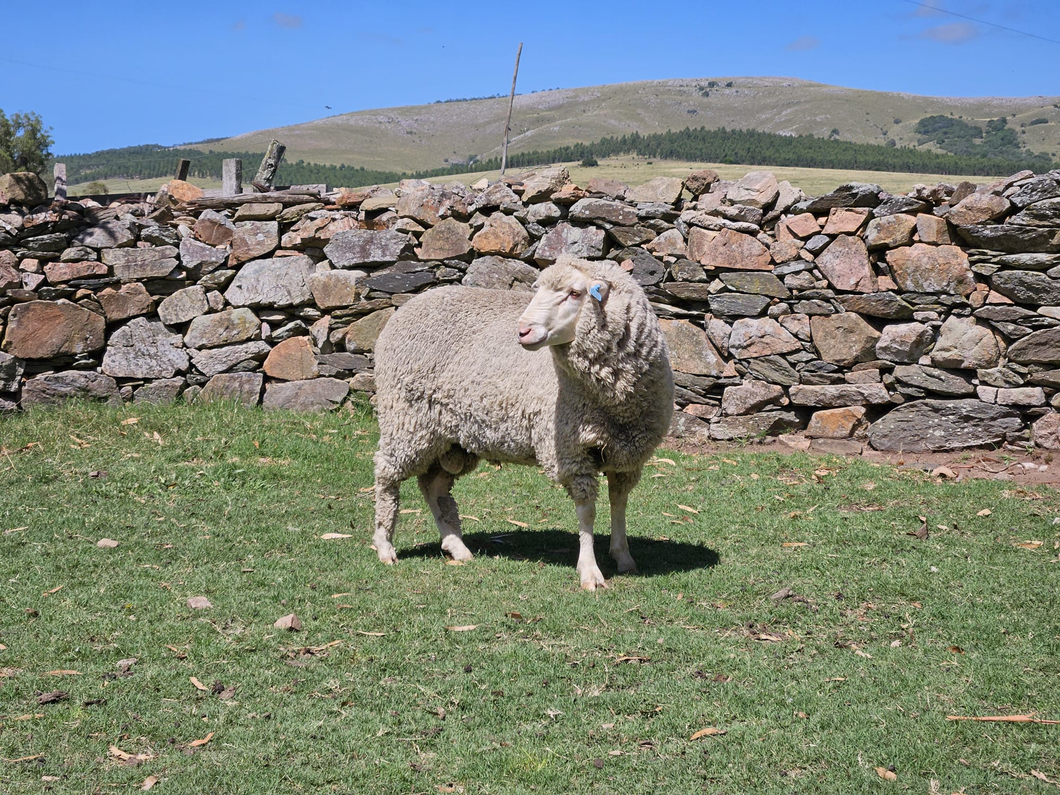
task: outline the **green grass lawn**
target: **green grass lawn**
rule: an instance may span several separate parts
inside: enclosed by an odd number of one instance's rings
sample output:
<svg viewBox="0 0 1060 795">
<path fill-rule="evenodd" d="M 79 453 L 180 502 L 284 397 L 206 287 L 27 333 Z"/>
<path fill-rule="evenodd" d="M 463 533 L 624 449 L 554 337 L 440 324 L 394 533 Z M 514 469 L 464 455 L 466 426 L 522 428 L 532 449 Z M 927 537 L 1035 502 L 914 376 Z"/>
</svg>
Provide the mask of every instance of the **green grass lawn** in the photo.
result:
<svg viewBox="0 0 1060 795">
<path fill-rule="evenodd" d="M 630 500 L 630 545 L 642 574 L 614 577 L 608 590 L 585 594 L 577 586 L 574 506 L 533 468 L 483 467 L 456 487 L 474 561 L 457 567 L 440 555 L 436 532 L 412 482 L 406 485 L 396 567 L 382 567 L 371 550 L 373 421 L 365 406 L 325 416 L 270 413 L 222 405 L 166 408 L 77 406 L 0 418 L 0 792 L 98 793 L 135 791 L 156 781 L 160 793 L 361 793 L 798 792 L 1047 793 L 1060 783 L 1060 725 L 952 721 L 946 717 L 1029 714 L 1060 721 L 1060 532 L 1057 490 L 986 481 L 951 483 L 860 461 L 739 450 L 702 458 L 661 451 Z M 291 612 L 302 621 L 299 633 L 272 626 Z M 608 577 L 614 574 L 601 533 L 597 553 Z M 192 597 L 207 597 L 212 608 L 189 608 Z M 930 536 L 916 537 L 924 516 Z"/>
</svg>

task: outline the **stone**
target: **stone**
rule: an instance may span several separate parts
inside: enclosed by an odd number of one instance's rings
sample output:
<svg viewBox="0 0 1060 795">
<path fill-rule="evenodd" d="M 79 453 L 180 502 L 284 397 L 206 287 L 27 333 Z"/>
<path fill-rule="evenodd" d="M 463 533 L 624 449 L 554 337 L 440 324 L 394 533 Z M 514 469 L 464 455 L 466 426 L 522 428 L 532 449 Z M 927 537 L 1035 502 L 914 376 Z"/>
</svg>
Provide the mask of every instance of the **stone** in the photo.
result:
<svg viewBox="0 0 1060 795">
<path fill-rule="evenodd" d="M 208 403 L 213 402 L 233 402 L 246 406 L 256 406 L 259 402 L 264 379 L 263 374 L 256 372 L 240 372 L 238 373 L 222 373 L 213 376 L 201 391 L 196 398 L 196 402 Z"/>
<path fill-rule="evenodd" d="M 786 220 L 784 224 L 794 237 L 801 239 L 808 239 L 821 233 L 821 228 L 815 216 L 810 213 L 802 213 Z"/>
<path fill-rule="evenodd" d="M 263 366 L 264 373 L 272 378 L 287 381 L 295 381 L 315 378 L 320 374 L 311 340 L 307 337 L 298 336 L 287 339 L 275 346 L 268 355 Z"/>
<path fill-rule="evenodd" d="M 12 289 L 22 289 L 22 280 L 20 272 L 17 268 L 18 262 L 17 258 L 11 252 L 4 250 L 0 250 L 0 291 L 6 291 Z"/>
<path fill-rule="evenodd" d="M 717 315 L 727 317 L 754 317 L 760 314 L 770 303 L 770 299 L 765 296 L 734 293 L 719 293 L 708 297 L 709 304 L 711 312 Z"/>
<path fill-rule="evenodd" d="M 264 221 L 273 220 L 279 216 L 283 210 L 283 204 L 278 202 L 257 202 L 240 205 L 232 219 L 237 225 L 243 221 Z M 336 200 L 336 205 L 343 206 L 340 201 Z"/>
<path fill-rule="evenodd" d="M 801 242 L 794 240 L 788 240 L 786 241 L 775 241 L 769 246 L 770 255 L 773 261 L 779 264 L 787 263 L 797 259 L 802 248 Z"/>
<path fill-rule="evenodd" d="M 1036 387 L 998 388 L 995 401 L 999 405 L 1015 406 L 1031 408 L 1046 405 L 1046 398 L 1043 388 L 1035 386 Z"/>
<path fill-rule="evenodd" d="M 183 340 L 187 347 L 197 349 L 225 346 L 259 338 L 261 333 L 261 322 L 249 308 L 239 308 L 220 312 L 202 315 L 193 319 Z"/>
<path fill-rule="evenodd" d="M 612 252 L 610 256 L 624 269 L 628 271 L 637 283 L 645 287 L 657 284 L 662 281 L 666 274 L 666 268 L 664 264 L 643 248 L 635 247 Z"/>
<path fill-rule="evenodd" d="M 916 216 L 916 226 L 919 242 L 936 245 L 951 245 L 954 241 L 949 231 L 949 226 L 945 218 L 941 218 L 933 215 L 923 213 Z"/>
<path fill-rule="evenodd" d="M 751 171 L 744 176 L 731 186 L 726 193 L 726 197 L 731 204 L 742 204 L 757 208 L 766 208 L 776 200 L 779 194 L 779 184 L 773 173 L 761 171 Z"/>
<path fill-rule="evenodd" d="M 719 377 L 724 373 L 725 367 L 721 357 L 711 343 L 705 331 L 686 320 L 660 319 L 660 324 L 667 340 L 672 368 L 676 371 L 696 375 Z"/>
<path fill-rule="evenodd" d="M 46 203 L 48 199 L 48 187 L 41 177 L 35 173 L 26 171 L 24 172 L 14 172 L 0 175 L 0 205 L 16 204 L 31 208 Z"/>
<path fill-rule="evenodd" d="M 49 283 L 55 285 L 75 280 L 96 277 L 106 277 L 109 273 L 109 269 L 105 264 L 98 262 L 86 261 L 84 262 L 51 262 L 44 266 L 44 273 Z"/>
<path fill-rule="evenodd" d="M 620 226 L 633 226 L 637 224 L 638 218 L 636 210 L 627 203 L 602 199 L 586 198 L 578 201 L 570 208 L 568 217 L 573 220 L 578 220 L 588 222 L 601 221 Z"/>
<path fill-rule="evenodd" d="M 345 381 L 332 378 L 317 378 L 310 380 L 296 381 L 268 384 L 262 406 L 268 409 L 284 409 L 292 411 L 316 411 L 338 409 L 350 391 L 350 387 Z"/>
<path fill-rule="evenodd" d="M 812 340 L 822 360 L 842 366 L 849 367 L 859 362 L 870 361 L 876 357 L 876 345 L 881 335 L 860 316 L 850 312 L 825 316 L 819 315 L 810 318 Z"/>
<path fill-rule="evenodd" d="M 894 214 L 874 218 L 870 220 L 865 232 L 865 242 L 869 250 L 884 248 L 892 248 L 911 245 L 914 233 L 917 229 L 917 219 L 911 216 L 900 214 Z"/>
<path fill-rule="evenodd" d="M 177 256 L 179 251 L 171 245 L 151 248 L 127 248 L 105 249 L 101 251 L 102 262 L 112 267 L 114 276 L 124 282 L 144 279 L 165 278 L 178 266 Z"/>
<path fill-rule="evenodd" d="M 539 264 L 549 264 L 564 255 L 586 259 L 596 259 L 604 256 L 606 232 L 598 227 L 577 227 L 565 222 L 560 222 L 540 240 L 534 256 L 535 261 Z"/>
<path fill-rule="evenodd" d="M 737 270 L 772 270 L 772 265 L 769 249 L 753 236 L 728 229 L 723 229 L 716 234 L 694 226 L 689 232 L 688 244 L 689 258 L 704 265 L 722 269 Z"/>
<path fill-rule="evenodd" d="M 538 270 L 518 260 L 510 259 L 494 256 L 476 258 L 469 266 L 461 283 L 465 286 L 499 289 L 528 291 L 540 274 Z"/>
<path fill-rule="evenodd" d="M 613 227 L 607 230 L 608 236 L 615 240 L 620 246 L 635 246 L 653 239 L 657 235 L 651 228 L 641 225 L 633 227 Z"/>
<path fill-rule="evenodd" d="M 193 231 L 196 237 L 202 242 L 212 246 L 224 246 L 231 243 L 235 234 L 235 226 L 225 215 L 213 210 L 205 210 L 199 216 L 193 227 Z"/>
<path fill-rule="evenodd" d="M 9 354 L 0 352 L 0 392 L 13 392 L 18 391 L 25 368 L 25 363 L 20 359 Z"/>
<path fill-rule="evenodd" d="M 531 205 L 526 210 L 526 219 L 527 223 L 549 225 L 561 219 L 564 214 L 563 210 L 558 206 L 550 201 L 537 204 Z M 516 197 L 517 209 L 522 209 L 522 205 L 518 203 L 518 199 Z"/>
<path fill-rule="evenodd" d="M 1033 435 L 1033 442 L 1036 447 L 1052 450 L 1060 450 L 1060 413 L 1051 412 L 1044 415 L 1033 423 L 1032 429 Z"/>
<path fill-rule="evenodd" d="M 350 270 L 332 270 L 310 273 L 306 278 L 306 283 L 312 294 L 313 300 L 317 307 L 323 310 L 328 310 L 350 306 L 356 303 L 358 297 L 360 281 L 366 276 L 363 272 Z"/>
<path fill-rule="evenodd" d="M 452 218 L 446 218 L 424 232 L 420 240 L 420 246 L 417 250 L 417 256 L 422 260 L 433 260 L 456 259 L 462 258 L 471 251 L 470 228 L 467 224 Z"/>
<path fill-rule="evenodd" d="M 376 311 L 358 320 L 350 325 L 344 335 L 344 342 L 345 350 L 350 353 L 358 353 L 374 350 L 376 340 L 386 323 L 396 310 L 391 308 Z"/>
<path fill-rule="evenodd" d="M 389 264 L 398 260 L 410 243 L 410 238 L 407 234 L 386 230 L 382 231 L 355 229 L 338 232 L 324 248 L 325 254 L 335 268 L 351 268 L 365 266 Z"/>
<path fill-rule="evenodd" d="M 776 276 L 771 273 L 755 272 L 727 272 L 720 275 L 721 281 L 732 290 L 750 294 L 785 299 L 790 297 L 791 293 Z"/>
<path fill-rule="evenodd" d="M 313 296 L 305 280 L 316 269 L 313 261 L 306 255 L 295 256 L 256 260 L 246 264 L 237 274 L 224 294 L 225 299 L 234 307 L 255 306 L 279 307 L 294 306 L 311 302 Z"/>
<path fill-rule="evenodd" d="M 789 388 L 789 400 L 794 405 L 828 408 L 870 405 L 888 405 L 891 401 L 891 397 L 884 385 L 875 383 L 863 384 L 839 384 L 811 385 L 796 385 Z"/>
<path fill-rule="evenodd" d="M 711 186 L 720 180 L 718 172 L 712 169 L 704 169 L 691 172 L 684 180 L 684 186 L 692 196 L 698 196 L 708 192 Z M 595 180 L 590 180 L 589 189 L 592 190 Z"/>
<path fill-rule="evenodd" d="M 84 246 L 95 249 L 114 248 L 120 248 L 134 245 L 136 241 L 136 236 L 127 222 L 117 219 L 108 219 L 86 229 L 74 236 L 71 242 L 73 245 Z"/>
<path fill-rule="evenodd" d="M 866 409 L 861 406 L 849 406 L 837 408 L 820 410 L 814 413 L 811 417 L 805 431 L 806 436 L 812 438 L 837 439 L 849 439 L 867 426 Z"/>
<path fill-rule="evenodd" d="M 784 391 L 781 386 L 761 381 L 750 381 L 737 386 L 726 387 L 723 393 L 721 411 L 722 415 L 743 415 L 755 413 L 770 405 L 779 405 L 784 397 Z"/>
<path fill-rule="evenodd" d="M 1042 228 L 1009 224 L 987 225 L 958 227 L 957 232 L 971 247 L 1011 253 L 1035 252 L 1040 253 L 1053 253 L 1060 252 L 1060 229 L 1052 228 Z"/>
<path fill-rule="evenodd" d="M 681 232 L 676 229 L 671 229 L 664 232 L 643 246 L 646 250 L 660 257 L 670 256 L 683 258 L 687 256 L 687 244 Z"/>
<path fill-rule="evenodd" d="M 191 362 L 198 371 L 208 377 L 224 372 L 246 361 L 258 361 L 265 358 L 270 351 L 270 346 L 262 341 L 253 341 L 237 345 L 200 350 L 191 352 Z"/>
<path fill-rule="evenodd" d="M 122 404 L 116 381 L 109 376 L 91 371 L 66 371 L 39 375 L 26 381 L 22 388 L 21 403 L 23 410 L 43 405 L 54 405 L 68 399 L 97 400 L 117 406 Z"/>
<path fill-rule="evenodd" d="M 1024 427 L 1019 415 L 1014 409 L 985 403 L 974 399 L 958 400 L 918 400 L 897 407 L 872 424 L 868 431 L 868 441 L 873 448 L 880 451 L 909 452 L 943 451 L 1000 444 L 1010 435 L 1019 433 Z"/>
<path fill-rule="evenodd" d="M 791 386 L 800 382 L 800 378 L 798 372 L 782 356 L 776 355 L 744 359 L 743 364 L 751 376 L 767 382 L 784 386 Z"/>
<path fill-rule="evenodd" d="M 815 264 L 828 281 L 835 289 L 851 292 L 871 293 L 877 291 L 877 283 L 865 243 L 858 237 L 847 235 L 840 235 L 815 259 Z"/>
<path fill-rule="evenodd" d="M 828 236 L 857 233 L 864 226 L 870 215 L 870 210 L 865 208 L 849 208 L 837 207 L 831 209 L 822 232 Z"/>
<path fill-rule="evenodd" d="M 874 350 L 878 359 L 899 363 L 915 363 L 933 344 L 935 336 L 931 328 L 921 323 L 908 323 L 904 324 L 893 323 L 884 325 Z"/>
<path fill-rule="evenodd" d="M 52 301 L 33 300 L 15 305 L 10 310 L 6 331 L 1 348 L 5 352 L 22 359 L 49 359 L 59 356 L 89 353 L 103 348 L 105 343 L 105 321 L 103 317 L 66 300 Z"/>
<path fill-rule="evenodd" d="M 181 240 L 179 247 L 180 260 L 184 267 L 204 275 L 211 273 L 226 264 L 230 252 L 224 248 L 214 248 L 191 237 L 187 237 Z"/>
<path fill-rule="evenodd" d="M 208 312 L 210 308 L 204 288 L 198 285 L 194 285 L 177 291 L 163 300 L 158 307 L 158 314 L 161 321 L 167 325 L 180 325 Z"/>
<path fill-rule="evenodd" d="M 275 251 L 280 244 L 279 231 L 279 224 L 275 221 L 244 221 L 236 223 L 230 240 L 231 250 L 229 261 L 232 266 L 263 257 Z"/>
<path fill-rule="evenodd" d="M 517 194 L 508 186 L 502 182 L 496 182 L 484 189 L 472 203 L 469 208 L 470 211 L 485 209 L 499 208 L 506 211 L 515 212 L 521 210 L 523 206 Z M 558 211 L 558 207 L 550 202 L 541 202 L 542 205 L 550 205 Z M 531 205 L 536 208 L 541 205 Z"/>
<path fill-rule="evenodd" d="M 667 436 L 677 439 L 709 439 L 709 424 L 683 411 L 675 411 L 672 417 L 671 424 L 667 432 Z"/>
<path fill-rule="evenodd" d="M 188 369 L 189 359 L 181 335 L 170 333 L 160 321 L 150 321 L 138 316 L 111 334 L 102 363 L 102 371 L 113 378 L 135 378 L 140 379 L 169 378 Z"/>
<path fill-rule="evenodd" d="M 964 369 L 991 368 L 998 365 L 1000 358 L 1000 349 L 997 339 L 989 328 L 978 325 L 974 319 L 951 316 L 941 326 L 936 344 L 930 355 L 934 366 Z"/>
<path fill-rule="evenodd" d="M 820 215 L 837 207 L 876 207 L 880 202 L 881 189 L 879 185 L 858 183 L 848 183 L 823 196 L 796 204 L 794 209 Z"/>
<path fill-rule="evenodd" d="M 1060 327 L 1053 327 L 1031 333 L 1010 345 L 1007 352 L 1008 359 L 1019 364 L 1060 364 Z"/>
<path fill-rule="evenodd" d="M 864 295 L 847 295 L 841 296 L 837 299 L 847 312 L 893 320 L 909 319 L 913 317 L 914 311 L 913 307 L 893 292 L 886 291 Z"/>
<path fill-rule="evenodd" d="M 402 217 L 411 218 L 428 227 L 436 226 L 449 214 L 455 197 L 443 187 L 426 182 L 413 183 L 408 180 L 400 183 L 401 193 L 395 206 L 396 213 Z"/>
<path fill-rule="evenodd" d="M 1032 271 L 1013 270 L 996 272 L 990 279 L 991 288 L 998 293 L 1018 303 L 1037 306 L 1042 305 L 1046 306 L 1060 304 L 1060 279 L 1054 279 L 1043 273 Z"/>
<path fill-rule="evenodd" d="M 754 415 L 725 417 L 712 420 L 709 427 L 710 438 L 719 441 L 728 441 L 781 434 L 802 427 L 797 415 L 791 412 L 766 411 Z"/>
<path fill-rule="evenodd" d="M 166 194 L 170 196 L 179 203 L 184 203 L 203 198 L 204 194 L 203 190 L 186 181 L 182 180 L 173 179 L 163 185 L 158 194 Z"/>
<path fill-rule="evenodd" d="M 369 191 L 368 195 L 363 198 L 360 204 L 360 210 L 367 214 L 388 210 L 396 207 L 398 198 L 394 192 L 389 189 L 377 187 Z"/>
<path fill-rule="evenodd" d="M 1004 216 L 1011 207 L 1010 202 L 1003 197 L 995 194 L 983 192 L 976 192 L 963 199 L 953 207 L 946 216 L 947 221 L 958 226 L 980 225 Z"/>
<path fill-rule="evenodd" d="M 415 292 L 427 285 L 433 284 L 437 280 L 431 272 L 390 272 L 378 274 L 365 278 L 362 283 L 365 290 L 382 292 L 392 294 L 403 294 Z"/>
<path fill-rule="evenodd" d="M 479 254 L 519 257 L 529 246 L 529 235 L 521 223 L 515 218 L 498 211 L 490 216 L 485 226 L 472 238 L 472 245 Z"/>
<path fill-rule="evenodd" d="M 682 180 L 672 177 L 661 176 L 652 179 L 630 190 L 628 196 L 628 200 L 635 203 L 649 203 L 674 204 L 680 196 L 684 187 Z"/>
<path fill-rule="evenodd" d="M 524 175 L 522 179 L 522 202 L 526 204 L 532 204 L 546 201 L 570 181 L 569 172 L 565 167 L 557 166 Z"/>
<path fill-rule="evenodd" d="M 1006 223 L 1024 226 L 1037 227 L 1048 227 L 1053 228 L 1060 227 L 1060 198 L 1053 198 L 1029 205 L 1020 212 L 1007 219 Z"/>
<path fill-rule="evenodd" d="M 1029 205 L 1033 204 L 1060 196 L 1060 180 L 1050 176 L 1040 176 L 1027 181 L 1007 197 L 1012 204 L 1021 210 Z"/>
<path fill-rule="evenodd" d="M 112 323 L 150 313 L 154 307 L 153 299 L 141 282 L 133 282 L 123 285 L 116 291 L 109 287 L 97 294 L 100 303 L 106 316 L 107 321 Z"/>
<path fill-rule="evenodd" d="M 898 365 L 894 371 L 894 377 L 904 383 L 932 392 L 949 397 L 957 397 L 974 395 L 976 390 L 970 379 L 961 375 L 936 368 L 923 366 L 916 364 L 909 365 Z"/>
<path fill-rule="evenodd" d="M 164 378 L 155 380 L 139 388 L 134 393 L 133 402 L 141 404 L 170 404 L 175 402 L 187 384 L 183 378 Z"/>
<path fill-rule="evenodd" d="M 740 318 L 733 323 L 729 338 L 729 352 L 738 359 L 744 359 L 789 353 L 803 350 L 801 343 L 775 320 L 768 318 Z"/>
<path fill-rule="evenodd" d="M 966 296 L 975 291 L 975 280 L 970 267 L 967 254 L 958 246 L 932 246 L 922 243 L 917 243 L 911 246 L 894 249 L 887 252 L 887 261 L 891 269 L 894 280 L 902 290 L 912 292 L 954 294 Z"/>
</svg>

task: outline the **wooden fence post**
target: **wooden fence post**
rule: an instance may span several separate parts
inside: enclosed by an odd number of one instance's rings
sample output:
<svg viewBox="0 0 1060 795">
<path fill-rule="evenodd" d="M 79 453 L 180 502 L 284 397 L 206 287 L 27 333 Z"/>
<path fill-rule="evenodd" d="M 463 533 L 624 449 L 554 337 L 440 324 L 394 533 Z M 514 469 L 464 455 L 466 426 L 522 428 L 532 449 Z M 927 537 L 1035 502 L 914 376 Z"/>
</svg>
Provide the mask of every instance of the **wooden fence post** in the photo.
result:
<svg viewBox="0 0 1060 795">
<path fill-rule="evenodd" d="M 520 41 L 516 59 L 508 111 L 504 132 L 502 156 L 502 161 L 500 171 L 500 176 L 504 175 L 507 163 L 507 154 L 511 120 L 520 58 L 523 44 Z"/>
<path fill-rule="evenodd" d="M 270 144 L 252 184 L 255 189 L 263 193 L 272 190 L 277 170 L 286 148 L 283 144 L 273 139 Z"/>
<path fill-rule="evenodd" d="M 186 181 L 190 170 L 191 161 L 187 159 L 179 159 L 175 179 L 183 181 Z"/>
<path fill-rule="evenodd" d="M 62 163 L 56 163 L 54 166 L 54 199 L 64 201 L 67 199 L 67 178 L 66 165 Z"/>
<path fill-rule="evenodd" d="M 222 196 L 234 196 L 242 193 L 242 159 L 224 159 L 222 162 L 222 173 L 223 179 Z"/>
</svg>

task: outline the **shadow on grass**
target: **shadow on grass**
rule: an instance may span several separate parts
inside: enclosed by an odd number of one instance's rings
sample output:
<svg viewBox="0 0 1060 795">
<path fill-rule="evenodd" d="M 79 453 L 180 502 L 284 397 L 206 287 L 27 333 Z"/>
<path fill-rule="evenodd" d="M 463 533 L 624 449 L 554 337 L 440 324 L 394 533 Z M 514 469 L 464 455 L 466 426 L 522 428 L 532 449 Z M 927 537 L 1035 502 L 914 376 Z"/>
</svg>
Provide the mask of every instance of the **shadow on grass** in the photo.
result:
<svg viewBox="0 0 1060 795">
<path fill-rule="evenodd" d="M 572 567 L 576 564 L 578 551 L 577 532 L 555 530 L 519 531 L 499 534 L 483 533 L 465 533 L 462 540 L 476 556 L 502 557 L 520 561 L 531 560 L 559 566 Z M 636 562 L 641 576 L 657 576 L 683 571 L 710 568 L 720 563 L 720 557 L 716 551 L 706 547 L 682 542 L 647 539 L 630 536 L 629 541 L 630 551 Z M 594 547 L 598 563 L 606 576 L 614 575 L 615 565 L 608 552 L 609 535 L 605 532 L 596 534 Z M 438 541 L 418 544 L 411 549 L 399 550 L 399 558 L 428 558 L 442 555 Z"/>
</svg>

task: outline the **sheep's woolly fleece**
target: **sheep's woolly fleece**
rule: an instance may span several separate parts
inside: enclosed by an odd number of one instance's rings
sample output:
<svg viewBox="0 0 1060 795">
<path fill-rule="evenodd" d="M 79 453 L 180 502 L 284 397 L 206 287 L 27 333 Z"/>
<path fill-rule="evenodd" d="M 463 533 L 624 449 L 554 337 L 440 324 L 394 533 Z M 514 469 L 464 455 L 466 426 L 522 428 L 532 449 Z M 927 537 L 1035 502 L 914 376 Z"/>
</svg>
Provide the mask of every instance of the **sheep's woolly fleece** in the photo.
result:
<svg viewBox="0 0 1060 795">
<path fill-rule="evenodd" d="M 638 481 L 642 467 L 666 433 L 673 410 L 673 383 L 665 339 L 642 288 L 616 264 L 565 259 L 543 271 L 538 282 L 541 293 L 569 291 L 571 284 L 599 283 L 607 290 L 603 301 L 584 295 L 573 341 L 530 352 L 518 343 L 517 327 L 531 297 L 526 293 L 458 287 L 439 288 L 415 298 L 398 311 L 383 330 L 376 347 L 377 404 L 381 435 L 376 461 L 377 511 L 375 545 L 385 563 L 396 559 L 391 540 L 397 513 L 397 485 L 415 475 L 442 532 L 443 547 L 456 557 L 470 557 L 459 537 L 459 521 L 449 491 L 453 479 L 473 469 L 479 460 L 540 465 L 550 479 L 565 486 L 579 507 L 596 502 L 596 473 L 608 473 L 614 506 L 615 482 L 623 482 L 626 493 Z M 633 568 L 632 558 L 620 561 L 620 567 Z M 625 547 L 623 519 L 621 544 Z"/>
</svg>

